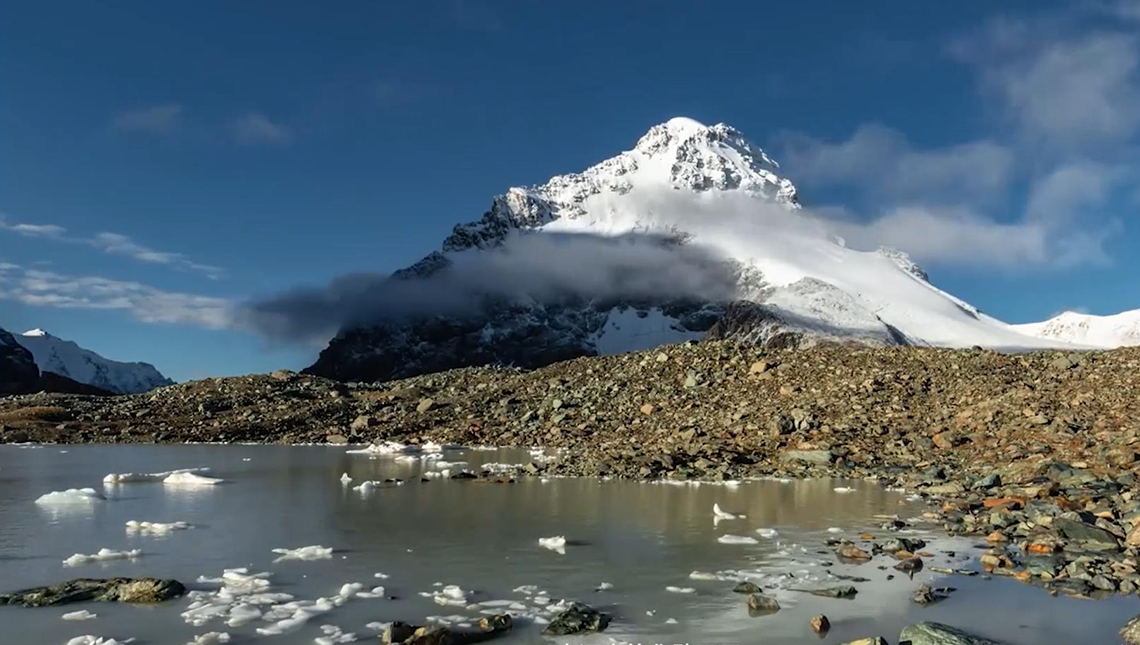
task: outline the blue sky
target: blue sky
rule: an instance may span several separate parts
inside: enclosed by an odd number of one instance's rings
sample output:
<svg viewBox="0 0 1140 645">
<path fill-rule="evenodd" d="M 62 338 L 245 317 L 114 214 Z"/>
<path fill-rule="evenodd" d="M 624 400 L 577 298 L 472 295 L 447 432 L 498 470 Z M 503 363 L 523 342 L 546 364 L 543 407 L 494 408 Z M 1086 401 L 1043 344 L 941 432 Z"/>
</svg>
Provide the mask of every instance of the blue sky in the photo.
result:
<svg viewBox="0 0 1140 645">
<path fill-rule="evenodd" d="M 476 219 L 509 186 L 542 182 L 553 174 L 574 171 L 626 149 L 650 126 L 677 115 L 732 124 L 782 162 L 808 206 L 831 210 L 918 257 L 939 286 L 1012 323 L 1044 318 L 1068 307 L 1102 314 L 1140 307 L 1140 181 L 1140 4 L 1134 2 L 1044 3 L 937 3 L 755 2 L 541 3 L 443 0 L 417 3 L 348 2 L 2 3 L 0 7 L 0 257 L 0 326 L 17 331 L 38 326 L 119 360 L 147 360 L 175 379 L 303 367 L 320 348 L 279 346 L 226 326 L 220 312 L 230 302 L 327 281 L 350 271 L 392 271 L 435 249 L 454 223 Z"/>
</svg>

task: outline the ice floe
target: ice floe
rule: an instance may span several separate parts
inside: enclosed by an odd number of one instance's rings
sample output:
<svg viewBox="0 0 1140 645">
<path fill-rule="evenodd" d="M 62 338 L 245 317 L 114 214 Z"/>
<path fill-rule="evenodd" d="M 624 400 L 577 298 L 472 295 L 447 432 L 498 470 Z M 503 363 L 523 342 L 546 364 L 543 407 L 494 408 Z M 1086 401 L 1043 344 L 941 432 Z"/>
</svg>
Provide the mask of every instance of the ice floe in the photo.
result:
<svg viewBox="0 0 1140 645">
<path fill-rule="evenodd" d="M 125 523 L 127 533 L 132 534 L 167 535 L 172 532 L 178 530 L 185 530 L 191 528 L 191 525 L 185 522 L 179 521 L 168 523 L 153 522 L 134 520 L 130 520 Z"/>
<path fill-rule="evenodd" d="M 713 573 L 697 571 L 693 571 L 689 574 L 689 578 L 693 580 L 710 581 L 717 581 L 722 580 L 721 576 Z"/>
<path fill-rule="evenodd" d="M 844 529 L 843 529 L 839 527 L 829 527 L 827 530 L 828 533 L 836 534 L 844 532 Z"/>
<path fill-rule="evenodd" d="M 87 610 L 81 610 L 62 614 L 61 619 L 69 621 L 79 621 L 93 619 L 98 615 Z"/>
<path fill-rule="evenodd" d="M 103 479 L 103 483 L 107 485 L 113 485 L 131 483 L 157 482 L 162 481 L 175 474 L 204 472 L 210 469 L 206 467 L 199 467 L 151 473 L 115 473 L 107 474 Z"/>
<path fill-rule="evenodd" d="M 193 472 L 174 472 L 162 480 L 164 485 L 173 486 L 207 486 L 220 484 L 226 482 L 223 479 L 210 477 L 197 474 Z"/>
<path fill-rule="evenodd" d="M 65 505 L 88 504 L 104 499 L 104 497 L 93 488 L 85 488 L 73 489 L 75 488 L 61 491 L 55 491 L 42 495 L 34 501 L 36 504 L 47 505 Z"/>
<path fill-rule="evenodd" d="M 350 476 L 345 471 L 340 478 L 340 482 L 344 485 L 349 485 L 354 479 Z"/>
<path fill-rule="evenodd" d="M 552 537 L 539 538 L 538 542 L 541 547 L 557 552 L 561 554 L 565 554 L 566 538 L 563 536 L 554 536 Z"/>
<path fill-rule="evenodd" d="M 439 591 L 425 592 L 420 592 L 420 596 L 431 598 L 436 604 L 454 606 L 465 607 L 469 604 L 468 597 L 468 592 L 456 585 L 447 585 L 442 587 Z"/>
<path fill-rule="evenodd" d="M 719 506 L 719 504 L 714 503 L 713 510 L 714 524 L 719 524 L 720 521 L 740 519 L 746 516 L 742 514 L 735 514 L 722 510 Z"/>
<path fill-rule="evenodd" d="M 770 539 L 778 536 L 778 530 L 771 528 L 761 528 L 756 530 L 756 533 L 762 537 Z"/>
<path fill-rule="evenodd" d="M 690 594 L 695 593 L 696 589 L 692 587 L 666 586 L 665 589 L 667 592 L 681 594 Z"/>
<path fill-rule="evenodd" d="M 376 456 L 393 455 L 409 453 L 417 453 L 421 451 L 420 446 L 409 445 L 393 441 L 388 441 L 377 444 L 373 444 L 361 449 L 352 449 L 345 452 L 348 454 L 363 454 L 371 456 Z"/>
<path fill-rule="evenodd" d="M 63 560 L 63 565 L 71 567 L 96 562 L 126 559 L 134 559 L 140 557 L 142 553 L 141 549 L 135 549 L 123 551 L 118 551 L 105 548 L 101 548 L 97 553 L 89 555 L 81 554 L 77 553 Z"/>
<path fill-rule="evenodd" d="M 310 561 L 326 559 L 331 559 L 333 549 L 330 547 L 325 547 L 318 545 L 310 545 L 293 549 L 283 548 L 275 548 L 271 551 L 280 555 L 273 562 L 289 561 L 291 560 Z"/>
<path fill-rule="evenodd" d="M 754 538 L 747 536 L 742 536 L 727 534 L 718 538 L 718 542 L 724 544 L 735 544 L 739 545 L 758 544 L 758 541 Z"/>
<path fill-rule="evenodd" d="M 601 582 L 595 589 L 595 591 L 604 591 L 613 589 L 613 584 L 608 582 Z"/>
<path fill-rule="evenodd" d="M 134 638 L 129 638 L 122 640 L 118 640 L 114 638 L 104 637 L 98 637 L 91 635 L 83 635 L 71 639 L 67 641 L 66 645 L 124 645 L 133 642 Z"/>
<path fill-rule="evenodd" d="M 223 643 L 229 643 L 231 639 L 229 633 L 212 631 L 203 634 L 197 635 L 192 640 L 187 642 L 186 645 L 215 645 Z"/>
<path fill-rule="evenodd" d="M 358 640 L 356 633 L 346 633 L 339 626 L 325 624 L 321 626 L 321 630 L 324 635 L 313 640 L 316 645 L 335 645 L 341 643 L 350 643 Z"/>
<path fill-rule="evenodd" d="M 855 489 L 851 487 L 833 487 L 833 491 L 837 493 L 844 494 L 853 492 Z"/>
</svg>

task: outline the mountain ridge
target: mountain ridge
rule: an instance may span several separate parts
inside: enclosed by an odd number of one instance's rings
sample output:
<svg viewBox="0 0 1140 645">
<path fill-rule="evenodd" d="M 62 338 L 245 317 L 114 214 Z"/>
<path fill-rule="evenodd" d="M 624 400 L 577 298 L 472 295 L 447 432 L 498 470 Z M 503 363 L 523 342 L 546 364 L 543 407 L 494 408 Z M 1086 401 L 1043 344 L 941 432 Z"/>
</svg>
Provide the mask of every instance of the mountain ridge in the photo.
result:
<svg viewBox="0 0 1140 645">
<path fill-rule="evenodd" d="M 175 383 L 158 371 L 153 365 L 143 362 L 122 362 L 106 358 L 95 352 L 84 348 L 72 341 L 62 339 L 37 328 L 13 336 L 14 341 L 30 352 L 40 372 L 54 374 L 75 382 L 91 386 L 100 390 L 120 394 L 138 393 Z"/>
</svg>

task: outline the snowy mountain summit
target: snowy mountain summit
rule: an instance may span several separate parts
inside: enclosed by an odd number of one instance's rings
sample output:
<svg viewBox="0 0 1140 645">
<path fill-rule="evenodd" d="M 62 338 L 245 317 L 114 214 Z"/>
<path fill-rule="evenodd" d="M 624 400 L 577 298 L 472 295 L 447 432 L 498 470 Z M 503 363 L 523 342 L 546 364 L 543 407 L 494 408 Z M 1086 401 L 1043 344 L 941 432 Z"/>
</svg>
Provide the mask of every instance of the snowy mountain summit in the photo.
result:
<svg viewBox="0 0 1140 645">
<path fill-rule="evenodd" d="M 142 392 L 174 383 L 150 364 L 141 362 L 121 362 L 108 359 L 71 341 L 64 340 L 54 336 L 41 329 L 33 329 L 13 337 L 15 341 L 29 351 L 40 371 L 53 373 L 84 384 L 115 393 L 135 393 Z"/>
<path fill-rule="evenodd" d="M 542 185 L 513 188 L 493 199 L 490 210 L 475 222 L 457 225 L 438 250 L 391 277 L 433 289 L 433 279 L 471 270 L 474 258 L 517 262 L 529 239 L 564 236 L 604 240 L 632 238 L 667 239 L 679 263 L 695 249 L 716 260 L 708 276 L 691 274 L 704 270 L 701 264 L 681 275 L 676 293 L 616 294 L 611 284 L 628 282 L 630 273 L 671 270 L 671 263 L 639 267 L 586 253 L 570 253 L 557 246 L 536 265 L 510 265 L 522 284 L 531 273 L 550 274 L 549 264 L 563 262 L 584 275 L 580 283 L 603 285 L 607 289 L 552 301 L 528 292 L 489 299 L 479 311 L 456 315 L 410 315 L 398 320 L 353 320 L 338 333 L 308 372 L 349 380 L 380 380 L 467 365 L 498 363 L 530 367 L 577 356 L 616 353 L 709 336 L 763 344 L 805 346 L 822 340 L 875 345 L 922 345 L 1024 348 L 1064 345 L 1062 340 L 1023 333 L 933 286 L 922 269 L 900 250 L 851 250 L 819 220 L 802 210 L 794 183 L 780 175 L 779 165 L 737 130 L 725 124 L 707 126 L 687 118 L 675 118 L 651 128 L 628 150 L 577 173 L 556 176 Z M 600 272 L 604 280 L 588 281 Z"/>
<path fill-rule="evenodd" d="M 1122 312 L 1114 315 L 1101 316 L 1068 311 L 1042 322 L 1013 325 L 1018 331 L 1036 337 L 1055 340 L 1093 347 L 1108 348 L 1140 345 L 1140 309 Z"/>
</svg>

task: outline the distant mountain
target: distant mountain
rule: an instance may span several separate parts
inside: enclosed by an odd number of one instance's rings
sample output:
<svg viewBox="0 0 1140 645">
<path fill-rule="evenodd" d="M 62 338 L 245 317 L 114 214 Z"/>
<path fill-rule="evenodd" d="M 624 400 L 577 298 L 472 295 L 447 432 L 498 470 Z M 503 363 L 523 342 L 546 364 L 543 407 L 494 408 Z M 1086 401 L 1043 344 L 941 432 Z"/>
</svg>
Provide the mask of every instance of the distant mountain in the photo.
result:
<svg viewBox="0 0 1140 645">
<path fill-rule="evenodd" d="M 1111 315 L 1100 316 L 1067 311 L 1043 322 L 1012 325 L 1011 327 L 1022 333 L 1035 337 L 1095 347 L 1107 348 L 1140 345 L 1140 308 Z"/>
<path fill-rule="evenodd" d="M 50 373 L 109 392 L 123 394 L 143 392 L 174 383 L 150 364 L 141 362 L 126 363 L 108 359 L 71 341 L 61 339 L 39 329 L 33 329 L 15 337 L 15 341 L 29 351 L 41 372 Z"/>
<path fill-rule="evenodd" d="M 497 198 L 479 221 L 457 225 L 439 249 L 391 278 L 423 285 L 425 299 L 432 296 L 431 278 L 459 268 L 473 254 L 495 254 L 524 236 L 542 234 L 584 234 L 600 237 L 655 234 L 711 250 L 730 264 L 737 279 L 734 296 L 648 302 L 583 297 L 575 302 L 490 301 L 478 312 L 461 316 L 431 315 L 380 323 L 356 322 L 339 331 L 308 372 L 345 380 L 380 380 L 467 365 L 496 362 L 531 367 L 575 356 L 620 353 L 707 335 L 762 344 L 804 346 L 823 340 L 878 345 L 984 346 L 1002 348 L 1065 346 L 1066 339 L 1031 335 L 987 315 L 931 284 L 925 272 L 898 250 L 859 251 L 851 249 L 802 212 L 796 187 L 780 173 L 777 163 L 728 124 L 706 126 L 687 118 L 676 118 L 651 128 L 632 148 L 579 173 L 557 176 L 538 186 L 512 188 Z"/>
<path fill-rule="evenodd" d="M 36 386 L 40 377 L 40 373 L 32 355 L 28 350 L 18 343 L 10 332 L 0 329 L 0 395 L 15 394 L 21 394 L 36 391 Z"/>
</svg>

